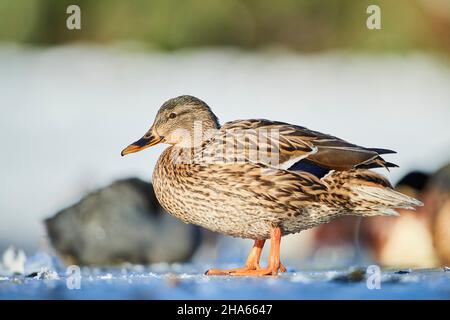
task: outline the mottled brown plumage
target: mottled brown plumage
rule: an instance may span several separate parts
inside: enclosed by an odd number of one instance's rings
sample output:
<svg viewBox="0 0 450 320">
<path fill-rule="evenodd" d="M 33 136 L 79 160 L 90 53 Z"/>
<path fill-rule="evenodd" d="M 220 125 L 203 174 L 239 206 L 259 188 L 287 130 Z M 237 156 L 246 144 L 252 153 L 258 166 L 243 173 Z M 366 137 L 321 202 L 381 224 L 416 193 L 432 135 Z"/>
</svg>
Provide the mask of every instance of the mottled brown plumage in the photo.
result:
<svg viewBox="0 0 450 320">
<path fill-rule="evenodd" d="M 267 269 L 259 269 L 259 255 L 252 254 L 253 259 L 257 256 L 258 267 L 228 271 L 211 271 L 212 274 L 258 275 L 278 272 L 283 267 L 276 258 L 280 236 L 299 232 L 326 222 L 343 215 L 373 216 L 378 215 L 396 215 L 395 208 L 409 208 L 421 202 L 394 191 L 385 177 L 366 169 L 377 167 L 388 167 L 395 166 L 381 158 L 380 154 L 393 152 L 389 150 L 361 147 L 332 136 L 290 124 L 265 120 L 240 120 L 226 123 L 220 127 L 216 117 L 204 102 L 194 97 L 182 96 L 168 101 L 159 110 L 153 125 L 145 136 L 124 150 L 122 154 L 134 152 L 160 142 L 171 144 L 160 156 L 153 173 L 153 183 L 158 200 L 168 212 L 185 222 L 199 225 L 211 230 L 232 236 L 258 240 L 259 247 L 265 239 L 272 239 L 272 261 Z M 252 259 L 247 265 L 256 265 Z"/>
</svg>

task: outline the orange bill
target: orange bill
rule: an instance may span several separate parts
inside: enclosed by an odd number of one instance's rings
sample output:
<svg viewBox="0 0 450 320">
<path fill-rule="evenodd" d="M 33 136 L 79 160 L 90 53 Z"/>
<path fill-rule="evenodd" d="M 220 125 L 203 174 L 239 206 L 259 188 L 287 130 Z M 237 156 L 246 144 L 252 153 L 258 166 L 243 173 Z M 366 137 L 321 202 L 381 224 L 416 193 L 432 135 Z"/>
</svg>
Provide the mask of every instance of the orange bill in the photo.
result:
<svg viewBox="0 0 450 320">
<path fill-rule="evenodd" d="M 163 141 L 163 137 L 160 136 L 149 131 L 149 132 L 140 139 L 135 142 L 131 144 L 123 150 L 122 149 L 121 155 L 123 156 L 128 154 L 137 152 L 145 149 L 149 147 L 157 144 Z"/>
</svg>

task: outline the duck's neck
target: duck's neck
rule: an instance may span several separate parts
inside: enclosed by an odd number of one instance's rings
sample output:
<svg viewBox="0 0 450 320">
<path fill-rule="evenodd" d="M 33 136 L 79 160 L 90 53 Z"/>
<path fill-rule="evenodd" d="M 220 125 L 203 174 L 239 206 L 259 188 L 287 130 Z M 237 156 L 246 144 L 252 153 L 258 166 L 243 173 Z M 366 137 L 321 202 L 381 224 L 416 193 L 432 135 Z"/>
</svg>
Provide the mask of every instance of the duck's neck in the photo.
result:
<svg viewBox="0 0 450 320">
<path fill-rule="evenodd" d="M 205 153 L 205 149 L 212 142 L 219 132 L 217 128 L 212 128 L 212 129 L 205 131 L 197 137 L 192 139 L 192 142 L 186 143 L 180 143 L 173 145 L 167 149 L 165 156 L 167 160 L 174 164 L 195 164 L 202 163 L 204 159 Z"/>
<path fill-rule="evenodd" d="M 181 147 L 173 145 L 169 147 L 165 150 L 164 150 L 159 159 L 158 164 L 159 167 L 163 166 L 167 166 L 167 168 L 172 168 L 180 166 L 198 164 L 199 162 L 199 156 L 201 159 L 201 148 Z"/>
<path fill-rule="evenodd" d="M 176 148 L 198 148 L 202 146 L 206 142 L 210 140 L 216 135 L 219 129 L 219 125 L 215 122 L 207 122 L 195 121 L 193 126 L 182 138 L 179 142 L 173 145 Z"/>
</svg>

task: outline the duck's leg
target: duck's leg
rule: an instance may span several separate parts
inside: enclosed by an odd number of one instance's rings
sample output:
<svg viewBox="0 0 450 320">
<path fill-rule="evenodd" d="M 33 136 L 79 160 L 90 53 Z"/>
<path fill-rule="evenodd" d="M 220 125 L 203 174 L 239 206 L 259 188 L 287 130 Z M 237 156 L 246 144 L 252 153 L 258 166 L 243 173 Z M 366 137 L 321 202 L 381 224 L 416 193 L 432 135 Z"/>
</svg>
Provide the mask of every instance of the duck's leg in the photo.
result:
<svg viewBox="0 0 450 320">
<path fill-rule="evenodd" d="M 269 257 L 268 262 L 268 266 L 265 268 L 261 268 L 254 270 L 248 270 L 238 271 L 230 274 L 230 275 L 241 276 L 256 276 L 273 275 L 277 275 L 278 271 L 285 272 L 286 268 L 281 264 L 280 259 L 280 251 L 281 233 L 281 229 L 278 227 L 271 227 L 271 244 Z"/>
<path fill-rule="evenodd" d="M 204 274 L 209 275 L 229 275 L 233 273 L 246 271 L 249 270 L 255 270 L 260 269 L 259 265 L 261 254 L 266 240 L 255 240 L 254 244 L 250 252 L 246 261 L 246 266 L 241 268 L 231 269 L 226 270 L 214 269 L 210 269 Z"/>
<path fill-rule="evenodd" d="M 277 275 L 278 271 L 282 272 L 286 272 L 286 268 L 280 263 L 280 253 L 281 231 L 280 227 L 272 227 L 271 232 L 271 245 L 268 266 L 267 268 L 260 268 L 259 263 L 261 252 L 265 242 L 265 240 L 256 240 L 247 260 L 246 267 L 242 268 L 226 270 L 211 269 L 206 272 L 207 275 L 222 275 L 245 276 L 254 276 Z"/>
</svg>

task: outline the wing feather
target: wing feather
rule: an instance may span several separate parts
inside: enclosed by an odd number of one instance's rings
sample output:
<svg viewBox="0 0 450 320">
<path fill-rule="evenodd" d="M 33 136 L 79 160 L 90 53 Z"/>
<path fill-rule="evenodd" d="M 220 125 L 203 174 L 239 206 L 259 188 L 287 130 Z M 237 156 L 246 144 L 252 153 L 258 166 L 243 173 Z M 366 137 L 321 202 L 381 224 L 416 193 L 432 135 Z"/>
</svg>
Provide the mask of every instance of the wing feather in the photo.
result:
<svg viewBox="0 0 450 320">
<path fill-rule="evenodd" d="M 255 163 L 259 163 L 282 169 L 287 169 L 306 158 L 309 163 L 324 169 L 341 171 L 357 168 L 364 168 L 391 167 L 397 165 L 387 162 L 381 158 L 379 154 L 396 153 L 392 150 L 376 148 L 367 148 L 350 143 L 334 136 L 315 131 L 299 126 L 286 123 L 261 119 L 253 119 L 249 120 L 239 120 L 225 123 L 220 129 L 219 134 L 214 140 L 212 149 L 222 151 L 228 160 L 240 157 Z M 224 150 L 227 144 L 240 146 L 237 151 L 230 154 L 229 149 Z M 269 160 L 260 157 L 265 151 L 269 156 Z M 275 155 L 279 158 L 275 163 L 271 157 Z"/>
</svg>

